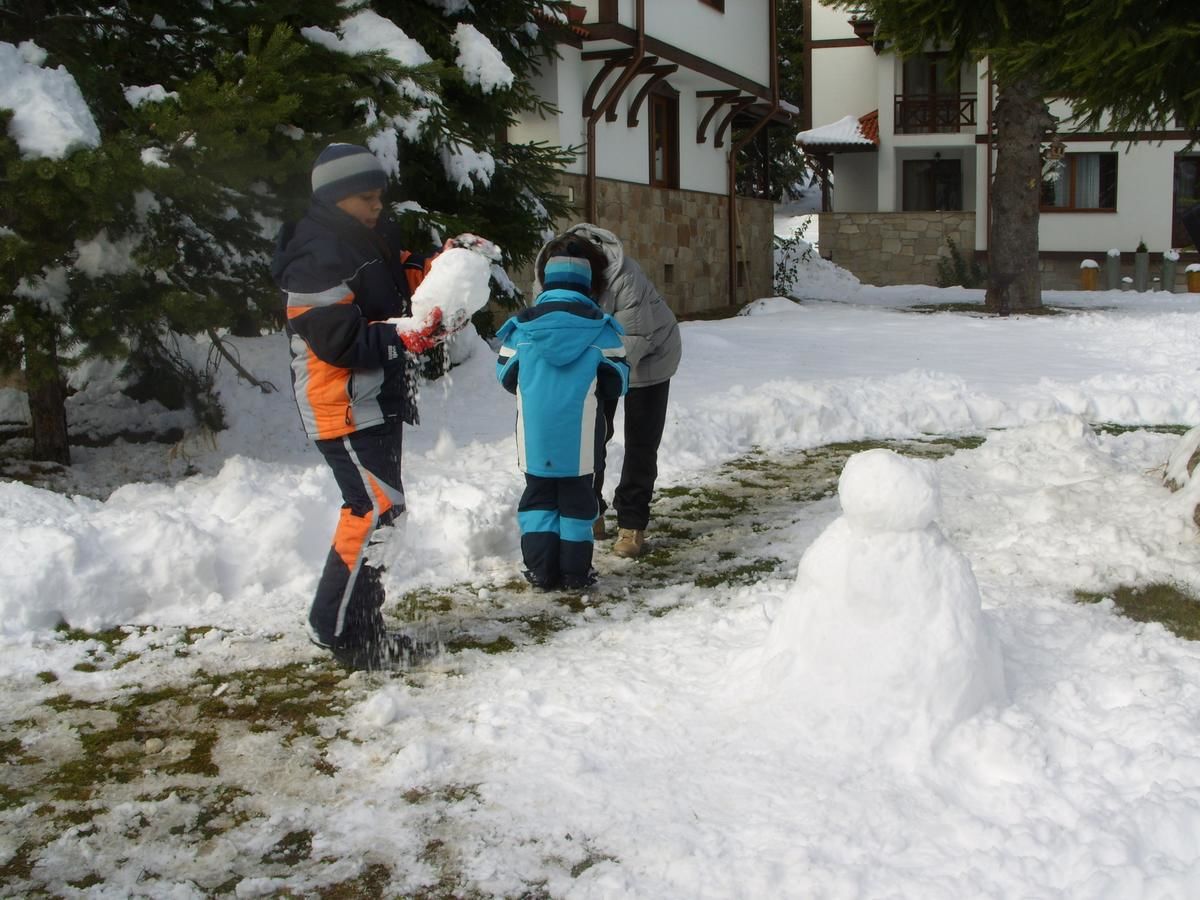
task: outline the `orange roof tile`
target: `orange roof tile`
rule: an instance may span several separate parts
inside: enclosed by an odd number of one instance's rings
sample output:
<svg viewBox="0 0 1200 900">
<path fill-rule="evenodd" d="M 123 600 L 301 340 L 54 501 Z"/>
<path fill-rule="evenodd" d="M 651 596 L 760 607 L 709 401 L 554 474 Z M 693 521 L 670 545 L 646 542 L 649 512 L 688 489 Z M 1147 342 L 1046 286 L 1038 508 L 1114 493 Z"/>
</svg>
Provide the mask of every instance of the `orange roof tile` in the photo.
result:
<svg viewBox="0 0 1200 900">
<path fill-rule="evenodd" d="M 877 146 L 880 144 L 879 133 L 879 113 L 877 109 L 859 117 L 859 123 L 860 129 L 864 137 Z"/>
</svg>

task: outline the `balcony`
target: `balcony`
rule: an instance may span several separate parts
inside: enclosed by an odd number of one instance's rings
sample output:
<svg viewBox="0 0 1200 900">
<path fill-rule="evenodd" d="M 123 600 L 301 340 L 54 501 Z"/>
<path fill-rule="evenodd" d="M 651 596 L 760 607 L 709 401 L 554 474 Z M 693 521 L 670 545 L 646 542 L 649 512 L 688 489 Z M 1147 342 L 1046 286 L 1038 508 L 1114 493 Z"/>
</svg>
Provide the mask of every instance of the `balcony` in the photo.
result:
<svg viewBox="0 0 1200 900">
<path fill-rule="evenodd" d="M 976 121 L 976 107 L 977 99 L 975 94 L 904 94 L 895 96 L 895 133 L 903 134 L 957 133 L 966 128 L 974 128 Z"/>
</svg>

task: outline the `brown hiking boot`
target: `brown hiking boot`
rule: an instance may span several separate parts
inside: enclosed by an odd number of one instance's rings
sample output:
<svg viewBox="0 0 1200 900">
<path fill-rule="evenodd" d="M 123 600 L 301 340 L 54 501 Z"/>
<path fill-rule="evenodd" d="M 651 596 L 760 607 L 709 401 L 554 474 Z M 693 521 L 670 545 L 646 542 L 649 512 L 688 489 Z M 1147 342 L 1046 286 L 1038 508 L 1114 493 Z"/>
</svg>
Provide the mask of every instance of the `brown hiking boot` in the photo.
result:
<svg viewBox="0 0 1200 900">
<path fill-rule="evenodd" d="M 602 541 L 608 537 L 603 517 L 599 517 L 593 521 L 592 533 L 594 541 Z"/>
<path fill-rule="evenodd" d="M 644 549 L 645 541 L 645 532 L 641 530 L 619 528 L 618 536 L 612 547 L 612 551 L 614 555 L 627 558 L 635 558 L 641 555 Z"/>
</svg>

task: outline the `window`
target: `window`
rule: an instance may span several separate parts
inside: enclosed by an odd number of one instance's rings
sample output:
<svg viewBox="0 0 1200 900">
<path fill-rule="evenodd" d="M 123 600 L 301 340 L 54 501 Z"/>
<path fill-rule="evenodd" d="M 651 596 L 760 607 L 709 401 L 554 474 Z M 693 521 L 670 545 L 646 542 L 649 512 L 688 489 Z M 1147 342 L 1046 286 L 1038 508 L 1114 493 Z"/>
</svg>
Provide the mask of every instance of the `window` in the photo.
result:
<svg viewBox="0 0 1200 900">
<path fill-rule="evenodd" d="M 1174 166 L 1174 190 L 1172 236 L 1172 246 L 1178 248 L 1186 247 L 1193 241 L 1183 225 L 1182 216 L 1186 211 L 1200 202 L 1200 155 L 1176 154 Z"/>
<path fill-rule="evenodd" d="M 1041 208 L 1046 211 L 1065 210 L 1094 210 L 1115 211 L 1117 187 L 1117 153 L 1068 153 L 1060 160 L 1049 165 L 1043 177 Z"/>
<path fill-rule="evenodd" d="M 960 70 L 945 54 L 922 54 L 905 59 L 902 64 L 902 93 L 896 97 L 895 125 L 897 133 L 954 133 L 975 123 L 975 95 L 961 93 Z"/>
<path fill-rule="evenodd" d="M 667 93 L 663 92 L 653 93 L 650 97 L 649 131 L 650 135 L 650 185 L 660 187 L 677 188 L 679 184 L 678 159 L 679 143 L 679 111 L 677 95 L 673 92 Z"/>
<path fill-rule="evenodd" d="M 957 159 L 942 159 L 939 154 L 932 159 L 904 161 L 903 169 L 902 202 L 902 211 L 962 210 L 962 187 L 961 162 Z"/>
</svg>

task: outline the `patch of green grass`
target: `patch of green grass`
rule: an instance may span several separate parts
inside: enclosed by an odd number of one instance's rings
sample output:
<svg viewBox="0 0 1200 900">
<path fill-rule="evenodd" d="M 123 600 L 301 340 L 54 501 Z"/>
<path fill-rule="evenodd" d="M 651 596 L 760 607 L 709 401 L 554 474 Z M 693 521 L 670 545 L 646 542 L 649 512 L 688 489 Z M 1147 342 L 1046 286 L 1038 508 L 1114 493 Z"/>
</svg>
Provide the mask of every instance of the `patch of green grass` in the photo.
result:
<svg viewBox="0 0 1200 900">
<path fill-rule="evenodd" d="M 52 710 L 91 713 L 76 727 L 82 751 L 41 778 L 44 794 L 61 802 L 88 803 L 107 785 L 129 783 L 141 777 L 148 763 L 158 761 L 146 755 L 145 744 L 152 738 L 168 743 L 186 741 L 186 756 L 160 762 L 154 767 L 159 775 L 187 778 L 217 779 L 221 773 L 212 756 L 223 729 L 232 723 L 281 733 L 280 740 L 287 741 L 298 735 L 318 735 L 321 720 L 340 712 L 345 704 L 342 674 L 298 663 L 282 667 L 257 669 L 237 673 L 235 689 L 217 692 L 217 679 L 206 676 L 190 683 L 135 692 L 93 704 L 75 700 L 68 695 L 59 695 L 45 702 Z M 189 706 L 196 710 L 192 725 L 180 726 L 178 713 Z"/>
<path fill-rule="evenodd" d="M 581 861 L 572 866 L 570 871 L 571 877 L 576 879 L 586 871 L 595 865 L 602 862 L 617 862 L 617 858 L 611 855 L 605 854 L 590 853 Z"/>
<path fill-rule="evenodd" d="M 927 459 L 939 459 L 960 450 L 976 449 L 986 443 L 986 435 L 961 435 L 950 437 L 940 437 L 924 441 L 912 441 L 903 443 L 903 455 L 914 458 Z"/>
<path fill-rule="evenodd" d="M 405 593 L 395 605 L 396 614 L 404 621 L 418 621 L 427 617 L 432 613 L 445 613 L 454 608 L 454 597 L 446 592 L 418 590 Z"/>
<path fill-rule="evenodd" d="M 28 801 L 29 794 L 18 791 L 6 785 L 0 784 L 0 810 L 6 810 L 16 808 L 25 805 Z"/>
<path fill-rule="evenodd" d="M 206 840 L 231 830 L 250 820 L 251 816 L 234 808 L 237 801 L 251 795 L 241 788 L 228 785 L 220 785 L 213 789 L 187 791 L 179 789 L 173 791 L 183 799 L 189 797 L 201 807 L 196 819 L 193 829 Z"/>
<path fill-rule="evenodd" d="M 965 313 L 991 317 L 998 316 L 997 312 L 989 309 L 981 303 L 957 302 L 939 303 L 920 304 L 898 309 L 902 312 L 910 312 L 920 314 L 949 313 Z M 1028 315 L 1037 316 L 1060 315 L 1080 312 L 1077 310 L 1055 307 L 1044 304 L 1040 307 L 1010 312 L 1011 317 Z"/>
<path fill-rule="evenodd" d="M 366 867 L 361 874 L 354 878 L 328 885 L 317 890 L 316 895 L 323 900 L 377 900 L 377 898 L 388 896 L 387 887 L 391 879 L 391 870 L 385 865 L 376 863 Z"/>
<path fill-rule="evenodd" d="M 192 747 L 184 759 L 161 767 L 160 771 L 165 774 L 174 775 L 196 775 L 215 779 L 221 772 L 212 757 L 212 752 L 220 736 L 214 731 L 204 731 L 193 734 Z"/>
<path fill-rule="evenodd" d="M 1191 430 L 1192 426 L 1177 424 L 1145 425 L 1125 425 L 1114 423 L 1094 423 L 1092 426 L 1095 431 L 1106 434 L 1117 435 L 1135 432 L 1144 432 L 1182 435 Z"/>
<path fill-rule="evenodd" d="M 54 672 L 48 671 L 44 671 L 37 673 L 36 677 L 43 683 L 47 684 L 55 682 L 58 680 L 58 676 Z"/>
<path fill-rule="evenodd" d="M 56 695 L 46 700 L 43 705 L 59 713 L 77 709 L 86 709 L 89 705 L 82 701 L 78 701 L 69 694 L 63 694 Z"/>
<path fill-rule="evenodd" d="M 339 713 L 345 708 L 346 699 L 343 684 L 346 675 L 336 666 L 321 668 L 298 662 L 279 667 L 244 670 L 231 679 L 210 678 L 203 682 L 202 694 L 198 699 L 202 718 L 235 721 L 283 730 L 291 734 L 316 735 L 319 731 L 319 721 Z M 232 687 L 218 696 L 216 691 L 225 683 Z"/>
<path fill-rule="evenodd" d="M 542 643 L 551 635 L 568 627 L 568 622 L 562 618 L 544 612 L 520 617 L 519 621 L 536 643 Z"/>
<path fill-rule="evenodd" d="M 516 649 L 516 644 L 506 636 L 500 636 L 486 642 L 464 635 L 450 639 L 446 643 L 446 647 L 449 652 L 458 652 L 463 650 L 476 649 L 488 654 L 497 654 L 510 652 Z"/>
<path fill-rule="evenodd" d="M 669 499 L 688 496 L 693 492 L 692 488 L 684 486 L 665 486 L 667 487 L 657 488 L 655 492 L 656 497 L 663 499 Z"/>
<path fill-rule="evenodd" d="M 948 313 L 966 313 L 983 314 L 988 312 L 982 303 L 956 302 L 940 303 L 916 304 L 908 307 L 900 307 L 897 311 L 921 314 Z"/>
<path fill-rule="evenodd" d="M 451 784 L 443 785 L 435 789 L 426 787 L 418 787 L 410 788 L 402 794 L 403 799 L 410 804 L 417 805 L 431 800 L 435 800 L 446 803 L 459 803 L 469 798 L 479 800 L 478 783 L 474 784 Z"/>
<path fill-rule="evenodd" d="M 589 606 L 587 599 L 588 595 L 580 593 L 566 593 L 560 595 L 556 598 L 557 602 L 571 612 L 577 614 L 581 614 Z"/>
<path fill-rule="evenodd" d="M 761 576 L 775 572 L 783 564 L 783 560 L 773 557 L 757 559 L 748 563 L 725 570 L 716 571 L 697 576 L 694 580 L 698 587 L 714 587 L 725 584 L 732 585 L 742 585 L 751 584 L 759 580 Z"/>
<path fill-rule="evenodd" d="M 0 866 L 0 885 L 12 886 L 16 881 L 26 881 L 31 877 L 33 866 L 33 853 L 37 849 L 34 843 L 28 841 L 20 845 L 7 862 Z M 13 896 L 18 896 L 14 892 Z"/>
<path fill-rule="evenodd" d="M 746 507 L 747 503 L 746 499 L 718 489 L 705 487 L 694 492 L 687 502 L 681 505 L 681 510 L 711 512 L 717 511 L 731 513 L 743 511 Z"/>
<path fill-rule="evenodd" d="M 300 830 L 287 833 L 266 853 L 261 858 L 261 862 L 295 866 L 311 858 L 313 833 L 308 830 Z"/>
<path fill-rule="evenodd" d="M 643 551 L 642 555 L 636 558 L 637 566 L 652 569 L 660 569 L 672 566 L 675 562 L 674 554 L 669 546 L 660 541 L 656 541 L 652 544 L 648 544 L 648 549 Z M 662 578 L 657 578 L 655 582 L 661 582 Z"/>
<path fill-rule="evenodd" d="M 61 622 L 54 628 L 60 640 L 69 641 L 95 641 L 101 643 L 110 653 L 130 635 L 123 628 L 113 628 L 98 632 L 90 632 L 83 629 L 74 628 L 65 622 Z"/>
<path fill-rule="evenodd" d="M 1200 640 L 1200 600 L 1175 585 L 1167 583 L 1158 583 L 1142 586 L 1120 586 L 1110 592 L 1102 593 L 1076 591 L 1075 596 L 1079 602 L 1094 603 L 1111 596 L 1117 610 L 1126 617 L 1139 622 L 1158 622 L 1179 637 L 1188 640 Z"/>
<path fill-rule="evenodd" d="M 660 520 L 656 520 L 653 525 L 652 531 L 655 542 L 666 538 L 687 541 L 695 536 L 693 528 L 681 523 L 673 521 L 669 518 L 664 517 Z"/>
</svg>

